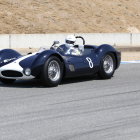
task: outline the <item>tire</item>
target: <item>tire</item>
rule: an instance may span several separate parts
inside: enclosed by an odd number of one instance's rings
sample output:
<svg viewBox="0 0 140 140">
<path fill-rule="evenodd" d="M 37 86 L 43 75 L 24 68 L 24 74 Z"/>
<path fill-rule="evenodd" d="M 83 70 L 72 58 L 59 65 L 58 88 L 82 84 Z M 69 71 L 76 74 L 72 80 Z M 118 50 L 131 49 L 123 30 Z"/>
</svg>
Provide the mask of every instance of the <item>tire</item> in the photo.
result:
<svg viewBox="0 0 140 140">
<path fill-rule="evenodd" d="M 63 64 L 58 57 L 54 56 L 51 56 L 46 62 L 44 65 L 42 76 L 43 85 L 49 87 L 55 87 L 59 85 L 62 79 L 63 75 Z"/>
<path fill-rule="evenodd" d="M 12 84 L 17 80 L 13 79 L 10 79 L 0 78 L 0 82 L 2 82 L 4 84 Z"/>
<path fill-rule="evenodd" d="M 101 61 L 98 74 L 99 74 L 99 77 L 103 79 L 110 79 L 113 75 L 115 71 L 116 64 L 116 60 L 114 54 L 110 53 L 108 53 L 105 55 L 104 56 Z"/>
</svg>

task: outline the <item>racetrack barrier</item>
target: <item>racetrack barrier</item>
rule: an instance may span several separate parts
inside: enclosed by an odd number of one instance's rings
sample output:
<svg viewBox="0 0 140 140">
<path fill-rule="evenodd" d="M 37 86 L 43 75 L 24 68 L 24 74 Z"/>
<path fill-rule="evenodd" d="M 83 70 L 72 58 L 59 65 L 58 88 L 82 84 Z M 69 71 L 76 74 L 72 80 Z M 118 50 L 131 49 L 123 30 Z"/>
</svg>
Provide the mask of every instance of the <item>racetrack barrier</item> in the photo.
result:
<svg viewBox="0 0 140 140">
<path fill-rule="evenodd" d="M 48 48 L 52 45 L 53 41 L 56 40 L 60 41 L 60 43 L 64 43 L 65 42 L 65 38 L 68 34 L 72 34 L 73 33 L 69 33 L 67 34 L 1 34 L 0 37 L 0 49 L 7 48 L 38 48 L 44 46 Z M 79 33 L 74 34 L 79 36 L 79 35 L 84 37 L 86 41 L 86 44 L 91 44 L 96 45 L 107 44 L 114 45 L 117 47 L 121 47 L 126 46 L 129 48 L 137 47 L 139 46 L 140 48 L 140 33 L 135 34 L 129 33 Z M 77 43 L 81 43 L 79 39 Z"/>
</svg>

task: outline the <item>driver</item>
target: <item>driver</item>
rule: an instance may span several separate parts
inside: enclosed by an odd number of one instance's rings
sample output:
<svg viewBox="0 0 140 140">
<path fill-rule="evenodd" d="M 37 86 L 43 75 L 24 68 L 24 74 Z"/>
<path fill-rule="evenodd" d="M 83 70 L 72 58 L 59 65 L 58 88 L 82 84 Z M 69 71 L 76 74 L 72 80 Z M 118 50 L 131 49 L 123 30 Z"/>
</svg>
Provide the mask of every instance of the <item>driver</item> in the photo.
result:
<svg viewBox="0 0 140 140">
<path fill-rule="evenodd" d="M 76 37 L 73 35 L 68 35 L 65 40 L 65 45 L 67 49 L 67 50 L 65 54 L 77 55 L 81 55 L 81 51 L 78 49 L 80 48 L 77 48 L 73 47 L 77 44 L 75 44 L 76 40 Z"/>
</svg>

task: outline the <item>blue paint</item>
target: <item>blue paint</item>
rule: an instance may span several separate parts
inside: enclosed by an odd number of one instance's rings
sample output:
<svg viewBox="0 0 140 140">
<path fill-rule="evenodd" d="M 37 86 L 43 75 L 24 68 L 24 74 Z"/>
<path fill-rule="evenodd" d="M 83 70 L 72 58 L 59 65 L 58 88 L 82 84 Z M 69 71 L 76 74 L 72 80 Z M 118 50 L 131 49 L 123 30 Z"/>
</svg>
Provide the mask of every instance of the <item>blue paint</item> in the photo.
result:
<svg viewBox="0 0 140 140">
<path fill-rule="evenodd" d="M 34 55 L 32 55 L 20 61 L 19 64 L 20 65 L 22 69 L 30 68 L 32 72 L 31 75 L 35 77 L 39 77 L 44 72 L 44 68 L 47 63 L 48 63 L 49 59 L 51 56 L 55 56 L 58 57 L 64 66 L 64 72 L 63 72 L 65 77 L 73 77 L 77 76 L 88 75 L 96 73 L 99 71 L 101 66 L 100 66 L 104 56 L 108 53 L 113 53 L 116 60 L 116 65 L 115 69 L 116 69 L 120 66 L 121 54 L 121 53 L 111 46 L 106 44 L 105 44 L 98 47 L 97 47 L 93 45 L 84 45 L 84 52 L 79 56 L 65 53 L 67 52 L 67 48 L 63 45 L 59 46 L 56 50 L 52 49 L 41 52 Z M 5 50 L 0 51 L 0 62 L 6 59 L 12 59 L 12 61 L 15 56 L 17 60 L 20 57 L 22 57 L 19 53 L 13 50 L 9 49 L 8 50 L 4 49 Z M 89 65 L 90 65 L 89 61 L 87 61 L 87 58 L 90 58 L 92 63 L 93 63 L 94 67 L 91 68 Z M 73 71 L 70 70 L 70 65 L 73 65 L 75 70 Z M 6 65 L 5 62 L 2 66 Z M 75 47 L 77 47 L 76 44 Z M 1 68 L 1 64 L 0 66 Z"/>
</svg>

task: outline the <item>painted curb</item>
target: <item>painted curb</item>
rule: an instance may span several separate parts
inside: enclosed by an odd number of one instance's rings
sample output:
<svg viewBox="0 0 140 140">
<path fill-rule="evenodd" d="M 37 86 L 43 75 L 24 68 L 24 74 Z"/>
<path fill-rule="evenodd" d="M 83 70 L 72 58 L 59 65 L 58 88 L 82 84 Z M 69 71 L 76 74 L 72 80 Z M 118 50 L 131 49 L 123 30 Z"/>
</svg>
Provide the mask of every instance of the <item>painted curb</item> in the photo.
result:
<svg viewBox="0 0 140 140">
<path fill-rule="evenodd" d="M 121 64 L 136 64 L 140 63 L 140 60 L 135 60 L 137 61 L 121 61 Z"/>
</svg>

